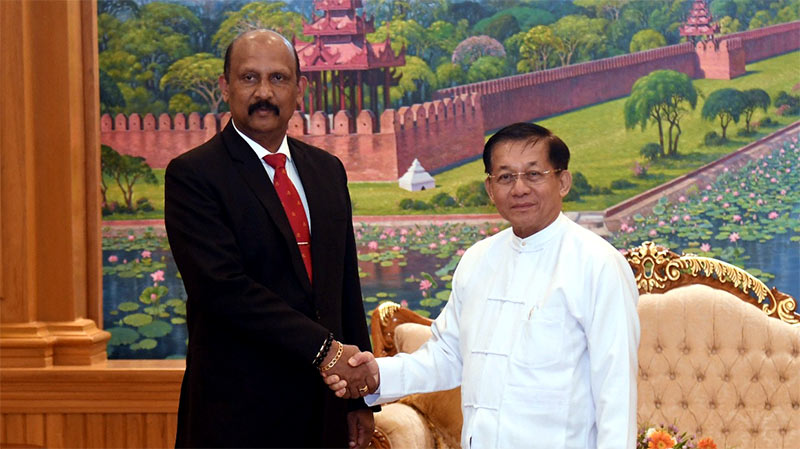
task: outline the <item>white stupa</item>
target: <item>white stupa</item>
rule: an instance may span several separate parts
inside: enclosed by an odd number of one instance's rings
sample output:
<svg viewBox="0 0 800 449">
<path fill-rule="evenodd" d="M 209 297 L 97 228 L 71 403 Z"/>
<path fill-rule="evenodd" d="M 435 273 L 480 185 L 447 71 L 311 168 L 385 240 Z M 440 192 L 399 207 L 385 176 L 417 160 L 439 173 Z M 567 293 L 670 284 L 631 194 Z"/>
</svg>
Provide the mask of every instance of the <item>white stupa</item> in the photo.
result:
<svg viewBox="0 0 800 449">
<path fill-rule="evenodd" d="M 435 188 L 435 183 L 434 179 L 422 166 L 419 161 L 415 158 L 406 173 L 398 179 L 398 183 L 400 188 L 410 191 L 417 191 Z"/>
</svg>

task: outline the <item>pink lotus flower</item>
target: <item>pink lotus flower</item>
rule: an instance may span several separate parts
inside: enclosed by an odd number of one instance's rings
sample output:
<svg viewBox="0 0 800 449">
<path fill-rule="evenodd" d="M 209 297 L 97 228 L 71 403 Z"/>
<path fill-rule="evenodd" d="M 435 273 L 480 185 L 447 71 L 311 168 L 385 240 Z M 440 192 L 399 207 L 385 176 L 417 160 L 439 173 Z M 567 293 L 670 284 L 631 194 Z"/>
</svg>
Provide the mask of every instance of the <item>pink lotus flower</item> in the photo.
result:
<svg viewBox="0 0 800 449">
<path fill-rule="evenodd" d="M 434 242 L 435 243 L 430 243 L 429 246 L 430 249 L 434 249 L 437 248 L 437 244 Z"/>
<path fill-rule="evenodd" d="M 381 234 L 379 237 L 379 239 L 384 240 L 388 237 L 387 236 L 386 234 Z"/>
<path fill-rule="evenodd" d="M 480 235 L 484 235 L 484 236 L 486 235 L 486 231 L 482 229 L 479 232 Z"/>
<path fill-rule="evenodd" d="M 145 250 L 141 252 L 141 257 L 144 259 L 151 258 L 152 253 L 150 251 L 146 250 Z"/>
<path fill-rule="evenodd" d="M 740 237 L 738 233 L 736 232 L 732 232 L 729 236 L 729 240 L 734 243 L 740 239 Z"/>
<path fill-rule="evenodd" d="M 761 205 L 765 202 L 760 198 L 759 198 L 756 203 L 758 204 L 756 205 Z"/>
<path fill-rule="evenodd" d="M 404 308 L 408 308 L 408 302 L 404 299 L 400 301 L 400 306 Z"/>
<path fill-rule="evenodd" d="M 663 220 L 658 222 L 658 226 L 661 227 L 666 225 L 666 224 Z"/>
<path fill-rule="evenodd" d="M 418 231 L 414 234 L 418 237 L 422 236 L 424 234 L 420 231 Z"/>
<path fill-rule="evenodd" d="M 771 183 L 777 183 L 777 179 L 774 177 L 773 176 L 770 180 Z"/>
<path fill-rule="evenodd" d="M 684 215 L 683 218 L 684 221 L 687 222 L 691 220 L 691 216 L 687 214 L 688 215 Z"/>
<path fill-rule="evenodd" d="M 738 191 L 734 191 L 733 194 L 734 197 L 738 197 L 739 196 L 739 192 Z"/>
<path fill-rule="evenodd" d="M 724 172 L 728 172 L 729 170 L 726 166 L 724 169 Z"/>
<path fill-rule="evenodd" d="M 620 231 L 624 232 L 628 230 L 629 227 L 628 227 L 627 223 L 622 223 L 620 227 Z"/>
<path fill-rule="evenodd" d="M 754 198 L 755 196 L 755 194 L 754 193 L 751 193 L 747 196 L 750 198 Z"/>
<path fill-rule="evenodd" d="M 432 286 L 432 282 L 426 279 L 424 279 L 420 282 L 419 286 L 419 290 L 424 291 L 425 291 L 431 288 Z"/>
<path fill-rule="evenodd" d="M 790 168 L 786 168 L 785 171 L 785 173 L 789 173 L 791 172 Z"/>
<path fill-rule="evenodd" d="M 733 221 L 736 222 L 737 222 L 741 221 L 742 217 L 739 215 L 734 215 L 733 217 Z"/>
<path fill-rule="evenodd" d="M 682 202 L 686 202 L 686 197 L 682 195 L 681 195 L 678 200 L 682 203 Z"/>
<path fill-rule="evenodd" d="M 715 201 L 720 201 L 724 198 L 723 197 L 722 195 L 718 195 L 715 199 Z"/>
<path fill-rule="evenodd" d="M 648 234 L 649 234 L 649 236 L 653 237 L 657 236 L 657 231 L 655 229 L 651 229 Z"/>
<path fill-rule="evenodd" d="M 707 185 L 706 185 L 705 189 L 708 190 L 712 190 L 712 186 L 709 184 Z"/>
<path fill-rule="evenodd" d="M 740 187 L 744 188 L 746 185 L 743 181 L 741 184 L 740 182 Z"/>
<path fill-rule="evenodd" d="M 151 293 L 150 297 L 151 301 L 155 301 L 158 297 L 156 293 Z"/>
<path fill-rule="evenodd" d="M 708 196 L 703 196 L 702 198 L 702 202 L 707 202 L 709 200 Z"/>
<path fill-rule="evenodd" d="M 159 282 L 159 281 L 163 282 L 165 280 L 164 275 L 164 271 L 162 270 L 158 270 L 150 274 L 151 277 L 154 282 Z"/>
<path fill-rule="evenodd" d="M 725 191 L 725 193 L 730 193 L 730 188 L 726 188 Z"/>
<path fill-rule="evenodd" d="M 378 242 L 376 241 L 370 241 L 367 246 L 371 250 L 377 250 L 378 248 Z"/>
<path fill-rule="evenodd" d="M 674 223 L 675 222 L 680 220 L 680 217 L 676 215 L 674 215 L 671 219 L 670 221 Z"/>
<path fill-rule="evenodd" d="M 493 227 L 492 230 L 493 233 L 496 233 L 500 231 L 499 227 Z"/>
<path fill-rule="evenodd" d="M 403 235 L 407 235 L 408 231 L 406 228 L 401 228 L 400 232 L 402 236 Z"/>
<path fill-rule="evenodd" d="M 128 238 L 129 241 L 131 241 L 135 240 L 135 236 L 133 235 L 129 235 Z"/>
<path fill-rule="evenodd" d="M 780 192 L 781 195 L 786 195 L 786 190 L 784 189 L 783 188 Z"/>
<path fill-rule="evenodd" d="M 445 234 L 444 233 L 440 233 L 439 232 L 438 237 L 441 239 L 445 237 Z"/>
<path fill-rule="evenodd" d="M 705 252 L 709 252 L 711 249 L 711 248 L 710 244 L 706 243 L 702 243 L 700 247 L 701 251 Z"/>
<path fill-rule="evenodd" d="M 730 206 L 730 204 L 726 202 L 725 202 L 722 207 L 725 208 L 731 207 Z"/>
<path fill-rule="evenodd" d="M 400 242 L 403 243 L 405 243 L 407 240 L 405 236 L 401 236 L 400 238 Z"/>
<path fill-rule="evenodd" d="M 456 255 L 458 256 L 462 256 L 465 252 L 465 250 L 463 249 L 459 249 L 456 251 Z"/>
<path fill-rule="evenodd" d="M 779 215 L 776 211 L 773 211 L 768 214 L 768 218 L 772 220 L 776 219 L 780 216 Z"/>
<path fill-rule="evenodd" d="M 358 240 L 362 239 L 362 235 L 361 232 L 357 232 L 356 235 L 356 239 Z"/>
<path fill-rule="evenodd" d="M 398 246 L 393 246 L 392 249 L 394 251 L 399 251 L 402 249 Z"/>
<path fill-rule="evenodd" d="M 111 263 L 115 263 L 119 260 L 117 255 L 112 255 L 108 257 L 108 261 Z"/>
<path fill-rule="evenodd" d="M 123 264 L 127 264 L 128 260 L 127 262 L 127 259 L 123 259 Z"/>
<path fill-rule="evenodd" d="M 457 237 L 453 236 L 448 239 L 452 242 L 457 242 L 459 239 Z"/>
</svg>

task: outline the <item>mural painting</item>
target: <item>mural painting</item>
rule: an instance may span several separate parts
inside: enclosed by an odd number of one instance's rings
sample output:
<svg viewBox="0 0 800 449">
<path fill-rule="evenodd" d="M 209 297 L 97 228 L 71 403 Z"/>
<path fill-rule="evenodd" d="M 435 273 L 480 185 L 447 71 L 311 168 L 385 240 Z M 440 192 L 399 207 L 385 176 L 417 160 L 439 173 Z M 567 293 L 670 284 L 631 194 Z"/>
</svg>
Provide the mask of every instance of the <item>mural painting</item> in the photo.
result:
<svg viewBox="0 0 800 449">
<path fill-rule="evenodd" d="M 364 301 L 368 312 L 385 300 L 392 300 L 425 316 L 435 317 L 448 298 L 452 273 L 466 247 L 506 226 L 495 212 L 483 188 L 482 145 L 496 129 L 517 121 L 537 121 L 563 138 L 572 151 L 573 186 L 564 209 L 575 220 L 608 238 L 621 252 L 649 239 L 676 251 L 714 257 L 743 268 L 796 299 L 800 296 L 800 99 L 800 1 L 671 0 L 465 1 L 322 0 L 313 2 L 147 1 L 120 0 L 99 2 L 99 50 L 102 118 L 104 327 L 111 332 L 110 358 L 185 358 L 185 291 L 169 251 L 163 225 L 163 172 L 170 159 L 210 138 L 230 120 L 216 84 L 226 46 L 241 30 L 269 27 L 293 38 L 301 60 L 301 70 L 311 81 L 305 103 L 290 123 L 289 134 L 336 154 L 346 166 L 353 203 Z"/>
</svg>

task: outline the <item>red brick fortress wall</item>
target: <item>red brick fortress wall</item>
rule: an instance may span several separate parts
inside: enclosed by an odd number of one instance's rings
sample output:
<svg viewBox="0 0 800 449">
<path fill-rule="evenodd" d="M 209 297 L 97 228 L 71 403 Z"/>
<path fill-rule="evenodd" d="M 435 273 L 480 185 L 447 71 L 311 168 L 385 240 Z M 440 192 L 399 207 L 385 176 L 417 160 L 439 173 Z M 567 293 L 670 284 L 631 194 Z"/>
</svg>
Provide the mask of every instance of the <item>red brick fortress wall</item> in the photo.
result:
<svg viewBox="0 0 800 449">
<path fill-rule="evenodd" d="M 746 62 L 749 63 L 795 50 L 800 49 L 800 21 L 786 23 L 763 28 L 731 34 L 721 37 L 720 40 L 737 39 L 741 39 Z"/>
<path fill-rule="evenodd" d="M 104 114 L 101 118 L 101 143 L 109 146 L 123 154 L 144 157 L 149 166 L 156 168 L 164 168 L 171 159 L 194 147 L 199 145 L 213 137 L 218 131 L 218 118 L 212 114 L 202 116 L 196 112 L 190 114 L 188 118 L 182 114 L 175 115 L 174 119 L 167 114 L 161 114 L 157 120 L 152 114 L 147 114 L 143 119 L 137 114 L 132 114 L 127 117 L 120 113 L 113 119 L 109 114 Z"/>
<path fill-rule="evenodd" d="M 481 107 L 484 113 L 484 123 L 487 131 L 499 128 L 514 122 L 531 120 L 561 113 L 589 105 L 628 95 L 633 84 L 637 79 L 657 69 L 673 69 L 695 78 L 697 66 L 696 58 L 692 44 L 686 43 L 553 69 L 460 86 L 437 91 L 437 96 L 477 92 L 481 94 Z"/>
<path fill-rule="evenodd" d="M 347 169 L 348 179 L 352 181 L 393 181 L 399 179 L 416 157 L 427 171 L 432 171 L 481 154 L 484 140 L 482 114 L 477 93 L 403 107 L 396 111 L 391 109 L 382 112 L 378 125 L 371 111 L 362 111 L 354 122 L 348 111 L 341 111 L 334 116 L 331 130 L 324 114 L 316 112 L 307 124 L 302 114 L 296 113 L 289 125 L 289 135 L 326 150 L 340 158 Z"/>
</svg>

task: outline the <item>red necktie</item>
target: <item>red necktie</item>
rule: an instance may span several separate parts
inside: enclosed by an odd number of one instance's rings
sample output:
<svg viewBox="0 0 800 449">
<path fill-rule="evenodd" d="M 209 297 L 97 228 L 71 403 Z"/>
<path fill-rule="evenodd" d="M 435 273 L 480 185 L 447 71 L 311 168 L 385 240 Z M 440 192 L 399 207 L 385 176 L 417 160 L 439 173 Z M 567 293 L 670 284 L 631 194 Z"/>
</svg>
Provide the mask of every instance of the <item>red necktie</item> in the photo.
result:
<svg viewBox="0 0 800 449">
<path fill-rule="evenodd" d="M 296 240 L 310 280 L 312 279 L 312 264 L 310 246 L 310 235 L 308 222 L 302 202 L 296 189 L 287 174 L 285 166 L 287 157 L 284 154 L 276 153 L 263 156 L 264 161 L 275 169 L 273 184 L 276 191 L 280 199 Z"/>
</svg>

